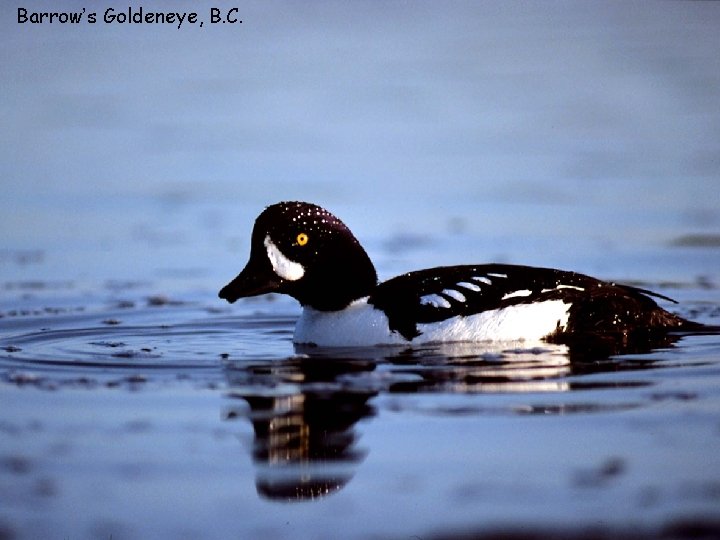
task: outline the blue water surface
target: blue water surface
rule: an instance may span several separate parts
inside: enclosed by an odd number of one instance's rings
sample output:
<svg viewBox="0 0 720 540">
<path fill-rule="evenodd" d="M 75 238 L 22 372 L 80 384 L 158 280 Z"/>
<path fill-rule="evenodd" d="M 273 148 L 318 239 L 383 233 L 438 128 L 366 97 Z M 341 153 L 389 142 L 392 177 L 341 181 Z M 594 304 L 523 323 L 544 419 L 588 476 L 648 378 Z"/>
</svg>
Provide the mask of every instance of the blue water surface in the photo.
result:
<svg viewBox="0 0 720 540">
<path fill-rule="evenodd" d="M 418 349 L 320 350 L 294 348 L 291 335 L 300 308 L 289 298 L 270 296 L 224 304 L 216 292 L 245 265 L 253 219 L 266 205 L 291 198 L 316 202 L 341 217 L 366 247 L 382 278 L 433 265 L 500 262 L 558 267 L 649 288 L 678 300 L 663 307 L 710 325 L 720 325 L 720 5 L 713 3 L 575 2 L 238 2 L 238 23 L 210 24 L 210 3 L 152 1 L 141 6 L 146 11 L 196 11 L 204 26 L 102 22 L 109 4 L 38 1 L 2 6 L 0 110 L 0 538 L 489 538 L 498 533 L 540 537 L 710 537 L 720 534 L 720 344 L 717 333 L 675 337 L 650 349 L 616 351 L 603 358 L 547 344 L 444 345 Z M 19 23 L 18 7 L 35 12 L 98 12 L 96 24 Z"/>
</svg>

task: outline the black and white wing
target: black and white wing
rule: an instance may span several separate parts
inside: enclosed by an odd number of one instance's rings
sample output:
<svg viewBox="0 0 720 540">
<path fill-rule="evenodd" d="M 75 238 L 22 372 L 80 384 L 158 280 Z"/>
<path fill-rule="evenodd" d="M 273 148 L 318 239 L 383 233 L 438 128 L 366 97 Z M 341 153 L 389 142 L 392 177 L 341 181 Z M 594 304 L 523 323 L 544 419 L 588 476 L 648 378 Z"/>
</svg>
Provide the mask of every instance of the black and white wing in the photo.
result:
<svg viewBox="0 0 720 540">
<path fill-rule="evenodd" d="M 367 302 L 384 311 L 388 317 L 391 330 L 398 332 L 409 340 L 419 335 L 417 324 L 437 322 L 456 316 L 466 316 L 519 304 L 525 304 L 559 299 L 572 304 L 579 300 L 578 304 L 593 303 L 593 299 L 602 298 L 595 306 L 604 305 L 613 310 L 618 306 L 611 300 L 655 303 L 644 295 L 653 293 L 636 289 L 604 282 L 582 274 L 552 269 L 516 265 L 488 264 L 489 265 L 439 267 L 413 272 L 396 277 L 380 284 Z"/>
</svg>

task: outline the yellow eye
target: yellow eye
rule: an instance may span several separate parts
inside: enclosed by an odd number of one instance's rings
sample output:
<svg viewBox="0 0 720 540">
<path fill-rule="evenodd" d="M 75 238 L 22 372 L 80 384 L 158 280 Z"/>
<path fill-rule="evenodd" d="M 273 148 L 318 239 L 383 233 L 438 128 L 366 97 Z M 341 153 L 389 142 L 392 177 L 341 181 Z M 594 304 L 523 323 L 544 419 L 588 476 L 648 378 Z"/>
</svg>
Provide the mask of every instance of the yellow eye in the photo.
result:
<svg viewBox="0 0 720 540">
<path fill-rule="evenodd" d="M 305 246 L 308 242 L 309 239 L 307 234 L 305 233 L 299 233 L 296 238 L 297 244 L 300 246 Z"/>
</svg>

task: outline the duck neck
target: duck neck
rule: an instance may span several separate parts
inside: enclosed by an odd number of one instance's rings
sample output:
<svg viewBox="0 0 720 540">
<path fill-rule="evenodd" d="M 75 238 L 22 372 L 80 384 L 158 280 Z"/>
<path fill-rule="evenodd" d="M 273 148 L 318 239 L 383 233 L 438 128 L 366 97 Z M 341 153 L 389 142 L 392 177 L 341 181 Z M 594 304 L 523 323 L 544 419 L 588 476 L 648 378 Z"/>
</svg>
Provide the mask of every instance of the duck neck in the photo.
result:
<svg viewBox="0 0 720 540">
<path fill-rule="evenodd" d="M 333 251 L 334 255 L 333 260 L 324 261 L 314 265 L 314 270 L 307 273 L 302 283 L 288 284 L 288 294 L 296 298 L 302 305 L 321 311 L 335 311 L 342 310 L 356 300 L 369 296 L 377 286 L 377 274 L 373 264 L 367 254 L 358 243 L 351 249 Z"/>
</svg>

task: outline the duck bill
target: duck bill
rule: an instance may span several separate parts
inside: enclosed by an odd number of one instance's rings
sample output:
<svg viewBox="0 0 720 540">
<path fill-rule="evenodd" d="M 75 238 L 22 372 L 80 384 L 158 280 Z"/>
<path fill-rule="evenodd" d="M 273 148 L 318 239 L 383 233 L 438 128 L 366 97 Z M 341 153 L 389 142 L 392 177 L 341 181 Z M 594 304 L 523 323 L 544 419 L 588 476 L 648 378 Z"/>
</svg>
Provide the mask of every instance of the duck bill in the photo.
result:
<svg viewBox="0 0 720 540">
<path fill-rule="evenodd" d="M 218 296 L 232 304 L 240 298 L 249 297 L 277 291 L 281 284 L 281 280 L 277 275 L 262 268 L 255 268 L 249 263 L 239 275 L 221 289 Z"/>
</svg>

